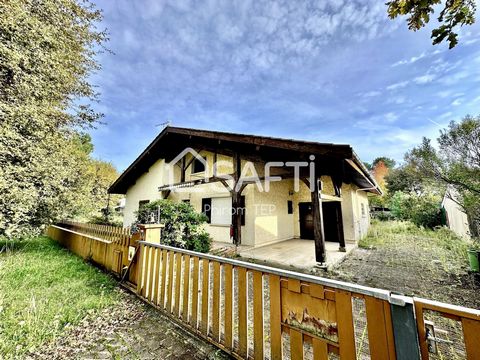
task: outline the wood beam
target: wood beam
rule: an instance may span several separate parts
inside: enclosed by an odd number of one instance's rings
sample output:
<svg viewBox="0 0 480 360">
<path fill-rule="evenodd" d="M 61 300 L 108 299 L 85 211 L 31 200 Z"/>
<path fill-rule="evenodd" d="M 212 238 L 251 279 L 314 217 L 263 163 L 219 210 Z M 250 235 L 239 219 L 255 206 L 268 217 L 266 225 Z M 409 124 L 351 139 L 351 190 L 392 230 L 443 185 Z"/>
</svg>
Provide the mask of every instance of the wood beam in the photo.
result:
<svg viewBox="0 0 480 360">
<path fill-rule="evenodd" d="M 342 207 L 342 203 L 337 203 L 336 213 L 337 229 L 338 233 L 339 245 L 339 250 L 343 252 L 344 251 L 346 251 L 346 247 L 344 235 L 343 219 L 342 210 L 341 205 Z"/>
<path fill-rule="evenodd" d="M 233 177 L 234 181 L 233 188 L 231 192 L 232 196 L 232 209 L 233 207 L 232 216 L 232 227 L 233 243 L 237 246 L 241 244 L 241 215 L 240 211 L 241 203 L 241 192 L 236 189 L 237 185 L 241 172 L 241 159 L 239 153 L 235 153 L 233 157 L 234 172 Z"/>
<path fill-rule="evenodd" d="M 317 262 L 322 264 L 326 262 L 326 255 L 325 242 L 323 221 L 322 202 L 320 194 L 321 190 L 320 185 L 320 176 L 316 175 L 316 180 L 313 185 L 313 190 L 311 193 L 312 208 L 313 218 L 314 231 L 315 251 L 315 257 Z"/>
</svg>

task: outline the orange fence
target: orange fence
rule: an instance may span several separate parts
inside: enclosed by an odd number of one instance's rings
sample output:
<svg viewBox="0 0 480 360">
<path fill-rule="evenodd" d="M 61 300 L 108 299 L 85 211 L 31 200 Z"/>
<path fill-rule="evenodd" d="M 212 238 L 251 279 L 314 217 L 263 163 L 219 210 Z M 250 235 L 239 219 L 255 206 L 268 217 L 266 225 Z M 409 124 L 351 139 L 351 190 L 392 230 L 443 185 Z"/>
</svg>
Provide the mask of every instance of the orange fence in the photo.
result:
<svg viewBox="0 0 480 360">
<path fill-rule="evenodd" d="M 192 332 L 213 343 L 236 358 L 273 359 L 375 359 L 435 359 L 432 344 L 439 340 L 426 330 L 428 323 L 423 320 L 424 310 L 433 310 L 462 324 L 462 334 L 457 340 L 464 343 L 464 358 L 480 360 L 477 343 L 480 338 L 480 311 L 396 295 L 387 291 L 235 260 L 131 239 L 131 247 L 135 242 L 138 256 L 130 262 L 123 262 L 120 274 L 129 269 L 130 282 L 136 283 L 135 293 Z M 49 235 L 83 257 L 90 253 L 94 261 L 112 270 L 115 260 L 112 256 L 113 242 L 107 242 L 106 246 L 94 243 L 101 240 L 75 232 L 69 229 L 54 226 L 49 228 Z"/>
</svg>

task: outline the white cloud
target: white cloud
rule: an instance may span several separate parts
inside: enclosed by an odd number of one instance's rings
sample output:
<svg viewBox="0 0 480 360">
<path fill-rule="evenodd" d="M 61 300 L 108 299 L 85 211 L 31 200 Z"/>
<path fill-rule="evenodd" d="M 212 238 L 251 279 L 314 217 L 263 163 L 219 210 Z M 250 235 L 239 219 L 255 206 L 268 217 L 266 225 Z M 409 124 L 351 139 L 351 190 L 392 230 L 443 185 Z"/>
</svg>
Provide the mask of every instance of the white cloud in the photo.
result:
<svg viewBox="0 0 480 360">
<path fill-rule="evenodd" d="M 395 67 L 402 65 L 408 64 L 412 64 L 416 62 L 421 59 L 425 58 L 427 56 L 425 51 L 423 53 L 417 56 L 414 56 L 409 59 L 398 61 L 390 66 Z"/>
<path fill-rule="evenodd" d="M 424 74 L 426 75 L 419 76 L 414 78 L 413 80 L 416 84 L 421 85 L 429 83 L 435 80 L 436 76 L 432 74 Z"/>
<path fill-rule="evenodd" d="M 390 113 L 385 114 L 385 121 L 389 123 L 393 123 L 394 122 L 398 119 L 398 115 L 393 112 L 388 112 Z"/>
<path fill-rule="evenodd" d="M 375 97 L 381 95 L 381 92 L 379 91 L 373 90 L 375 91 L 371 91 L 361 94 L 361 96 L 366 98 Z"/>
<path fill-rule="evenodd" d="M 458 98 L 454 100 L 451 104 L 453 106 L 458 106 L 462 104 L 462 99 Z"/>
<path fill-rule="evenodd" d="M 409 83 L 409 81 L 407 80 L 399 82 L 390 85 L 385 88 L 388 90 L 395 90 L 406 87 Z"/>
</svg>

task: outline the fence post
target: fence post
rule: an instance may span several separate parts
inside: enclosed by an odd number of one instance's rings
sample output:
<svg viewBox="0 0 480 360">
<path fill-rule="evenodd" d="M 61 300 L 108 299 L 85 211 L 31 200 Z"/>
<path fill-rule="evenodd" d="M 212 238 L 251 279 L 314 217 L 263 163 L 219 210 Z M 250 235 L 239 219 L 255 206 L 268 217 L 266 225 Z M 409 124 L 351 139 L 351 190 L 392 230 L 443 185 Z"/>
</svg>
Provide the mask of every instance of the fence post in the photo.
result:
<svg viewBox="0 0 480 360">
<path fill-rule="evenodd" d="M 392 295 L 392 298 L 404 303 L 402 305 L 390 303 L 393 330 L 395 342 L 396 360 L 413 360 L 420 359 L 418 335 L 417 334 L 417 327 L 414 313 L 413 298 L 408 297 Z"/>
<path fill-rule="evenodd" d="M 161 229 L 165 226 L 162 224 L 141 224 L 143 225 L 139 225 L 139 227 L 143 233 L 143 237 L 142 235 L 143 240 L 147 242 L 152 243 L 160 244 L 161 234 Z"/>
</svg>

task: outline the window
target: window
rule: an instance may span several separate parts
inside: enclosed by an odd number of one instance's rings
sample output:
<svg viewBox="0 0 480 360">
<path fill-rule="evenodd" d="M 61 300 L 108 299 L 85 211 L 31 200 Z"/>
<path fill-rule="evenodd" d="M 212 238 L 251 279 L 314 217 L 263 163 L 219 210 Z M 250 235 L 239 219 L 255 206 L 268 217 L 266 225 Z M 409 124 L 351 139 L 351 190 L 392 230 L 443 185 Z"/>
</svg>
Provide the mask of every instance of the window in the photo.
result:
<svg viewBox="0 0 480 360">
<path fill-rule="evenodd" d="M 190 203 L 190 199 L 183 199 L 182 202 L 186 203 Z"/>
<path fill-rule="evenodd" d="M 205 163 L 200 160 L 196 158 L 193 162 L 192 167 L 192 173 L 197 173 L 206 171 L 205 170 Z"/>
<path fill-rule="evenodd" d="M 288 214 L 293 214 L 293 203 L 290 199 L 288 202 L 287 200 L 287 210 Z"/>
<path fill-rule="evenodd" d="M 232 197 L 217 197 L 215 198 L 206 198 L 202 199 L 202 211 L 207 217 L 207 223 L 214 225 L 222 225 L 229 226 L 232 222 Z M 241 196 L 240 201 L 241 225 L 245 225 L 245 216 L 246 212 L 245 203 L 245 196 Z"/>
<path fill-rule="evenodd" d="M 212 199 L 210 198 L 203 198 L 202 201 L 202 212 L 206 215 L 207 219 L 207 223 L 211 224 L 211 207 Z"/>
<path fill-rule="evenodd" d="M 139 203 L 139 209 L 140 209 L 144 206 L 149 203 L 149 200 L 140 200 Z"/>
<path fill-rule="evenodd" d="M 232 197 L 217 197 L 211 199 L 211 224 L 218 225 L 230 225 L 232 217 Z"/>
</svg>

